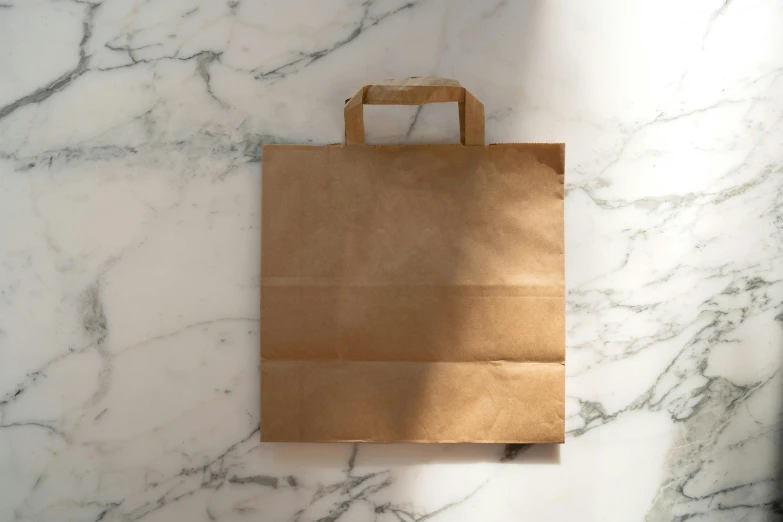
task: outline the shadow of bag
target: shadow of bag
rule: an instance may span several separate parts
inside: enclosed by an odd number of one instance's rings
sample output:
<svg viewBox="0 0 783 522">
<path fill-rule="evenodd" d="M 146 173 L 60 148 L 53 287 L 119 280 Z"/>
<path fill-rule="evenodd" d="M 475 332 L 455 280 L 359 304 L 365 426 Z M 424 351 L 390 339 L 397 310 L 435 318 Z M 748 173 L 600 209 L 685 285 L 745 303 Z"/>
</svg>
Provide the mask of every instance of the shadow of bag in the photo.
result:
<svg viewBox="0 0 783 522">
<path fill-rule="evenodd" d="M 457 82 L 439 78 L 411 78 L 366 85 L 344 104 L 346 145 L 315 146 L 271 145 L 263 146 L 261 306 L 261 437 L 263 441 L 468 442 L 555 443 L 564 439 L 564 376 L 565 340 L 563 187 L 564 177 L 564 144 L 484 143 L 484 105 Z M 458 102 L 461 144 L 370 146 L 364 143 L 363 104 L 417 105 L 438 102 Z"/>
</svg>

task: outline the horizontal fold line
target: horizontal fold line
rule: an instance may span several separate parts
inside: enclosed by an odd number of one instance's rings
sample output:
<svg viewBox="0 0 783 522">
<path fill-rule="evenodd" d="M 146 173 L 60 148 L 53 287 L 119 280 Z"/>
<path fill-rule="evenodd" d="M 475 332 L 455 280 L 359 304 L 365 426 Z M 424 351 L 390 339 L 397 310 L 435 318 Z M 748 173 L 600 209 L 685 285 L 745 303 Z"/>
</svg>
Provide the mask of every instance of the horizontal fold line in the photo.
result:
<svg viewBox="0 0 783 522">
<path fill-rule="evenodd" d="M 532 148 L 551 147 L 563 147 L 567 144 L 564 142 L 493 142 L 483 145 L 465 145 L 456 142 L 454 143 L 420 143 L 398 144 L 364 144 L 360 147 L 383 149 L 409 148 L 436 147 L 485 147 L 512 146 L 520 148 L 528 147 Z M 263 144 L 262 148 L 298 148 L 349 147 L 342 143 L 306 144 L 282 143 L 277 144 Z"/>
<path fill-rule="evenodd" d="M 473 283 L 467 284 L 458 283 L 444 284 L 418 283 L 402 283 L 362 281 L 353 281 L 342 278 L 316 277 L 296 276 L 262 276 L 261 279 L 263 284 L 271 284 L 283 286 L 305 283 L 314 286 L 359 286 L 384 287 L 443 288 L 529 288 L 535 289 L 546 288 L 557 288 L 557 285 L 515 284 L 477 284 Z"/>
<path fill-rule="evenodd" d="M 281 363 L 324 363 L 347 364 L 489 364 L 493 365 L 508 364 L 524 364 L 547 365 L 554 365 L 565 366 L 565 360 L 559 361 L 546 361 L 512 360 L 508 359 L 498 360 L 476 361 L 446 361 L 442 360 L 436 361 L 411 361 L 407 360 L 401 361 L 370 360 L 308 359 L 266 359 L 262 357 L 260 362 L 265 363 L 277 362 Z"/>
<path fill-rule="evenodd" d="M 348 291 L 367 292 L 380 291 L 396 293 L 409 293 L 413 295 L 439 295 L 492 296 L 503 296 L 549 298 L 565 298 L 564 284 L 558 285 L 464 285 L 456 284 L 452 285 L 440 284 L 398 284 L 363 282 L 349 282 L 337 280 L 326 280 L 319 278 L 271 277 L 262 277 L 261 287 L 298 289 L 306 291 L 326 291 L 339 289 Z"/>
</svg>

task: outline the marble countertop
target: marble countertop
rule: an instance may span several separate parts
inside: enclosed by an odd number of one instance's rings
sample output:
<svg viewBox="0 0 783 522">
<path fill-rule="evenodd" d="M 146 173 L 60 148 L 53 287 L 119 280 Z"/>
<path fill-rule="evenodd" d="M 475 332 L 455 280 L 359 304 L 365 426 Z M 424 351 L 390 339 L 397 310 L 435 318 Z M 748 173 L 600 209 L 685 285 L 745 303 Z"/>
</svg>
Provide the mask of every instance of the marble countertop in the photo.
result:
<svg viewBox="0 0 783 522">
<path fill-rule="evenodd" d="M 766 521 L 783 519 L 780 501 L 783 321 L 783 2 L 772 0 L 541 2 L 524 1 L 366 0 L 259 2 L 251 0 L 3 0 L 0 14 L 0 520 L 61 521 L 475 521 Z M 488 141 L 566 141 L 567 359 L 567 441 L 561 446 L 442 445 L 408 446 L 260 444 L 259 439 L 259 360 L 260 156 L 263 143 L 330 143 L 342 141 L 342 100 L 371 79 L 433 74 L 460 79 L 486 106 Z M 454 106 L 367 108 L 368 136 L 376 143 L 458 140 Z"/>
</svg>

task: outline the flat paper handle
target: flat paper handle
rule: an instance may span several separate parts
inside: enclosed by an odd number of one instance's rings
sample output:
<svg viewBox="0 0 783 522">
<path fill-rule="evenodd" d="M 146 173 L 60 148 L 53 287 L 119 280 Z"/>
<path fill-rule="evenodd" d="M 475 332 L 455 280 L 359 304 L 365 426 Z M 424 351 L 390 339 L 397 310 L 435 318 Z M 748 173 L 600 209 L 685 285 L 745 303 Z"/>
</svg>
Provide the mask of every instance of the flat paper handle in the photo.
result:
<svg viewBox="0 0 783 522">
<path fill-rule="evenodd" d="M 361 145 L 365 143 L 363 112 L 363 105 L 418 105 L 443 102 L 455 102 L 459 103 L 460 141 L 463 145 L 484 145 L 484 108 L 482 103 L 456 81 L 451 79 L 434 77 L 413 77 L 400 80 L 387 80 L 364 86 L 346 102 L 344 110 L 346 145 Z"/>
</svg>

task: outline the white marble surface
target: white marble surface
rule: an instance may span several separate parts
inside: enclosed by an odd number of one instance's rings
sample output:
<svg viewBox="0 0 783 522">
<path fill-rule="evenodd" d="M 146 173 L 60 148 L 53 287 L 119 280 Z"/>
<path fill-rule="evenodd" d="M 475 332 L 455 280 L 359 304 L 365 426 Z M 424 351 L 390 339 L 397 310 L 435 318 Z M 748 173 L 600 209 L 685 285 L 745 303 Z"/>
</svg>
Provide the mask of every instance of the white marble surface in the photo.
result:
<svg viewBox="0 0 783 522">
<path fill-rule="evenodd" d="M 0 520 L 367 521 L 766 521 L 783 519 L 780 503 L 783 315 L 783 1 L 772 0 L 542 2 L 415 0 L 256 1 L 252 0 L 3 0 L 0 10 Z M 281 445 L 258 443 L 260 144 L 274 142 L 340 142 L 343 99 L 366 80 L 425 74 L 458 78 L 486 104 L 488 141 L 567 141 L 566 237 L 568 294 L 567 441 L 560 447 Z M 453 106 L 367 109 L 367 125 L 374 142 L 456 140 L 457 128 Z"/>
</svg>

